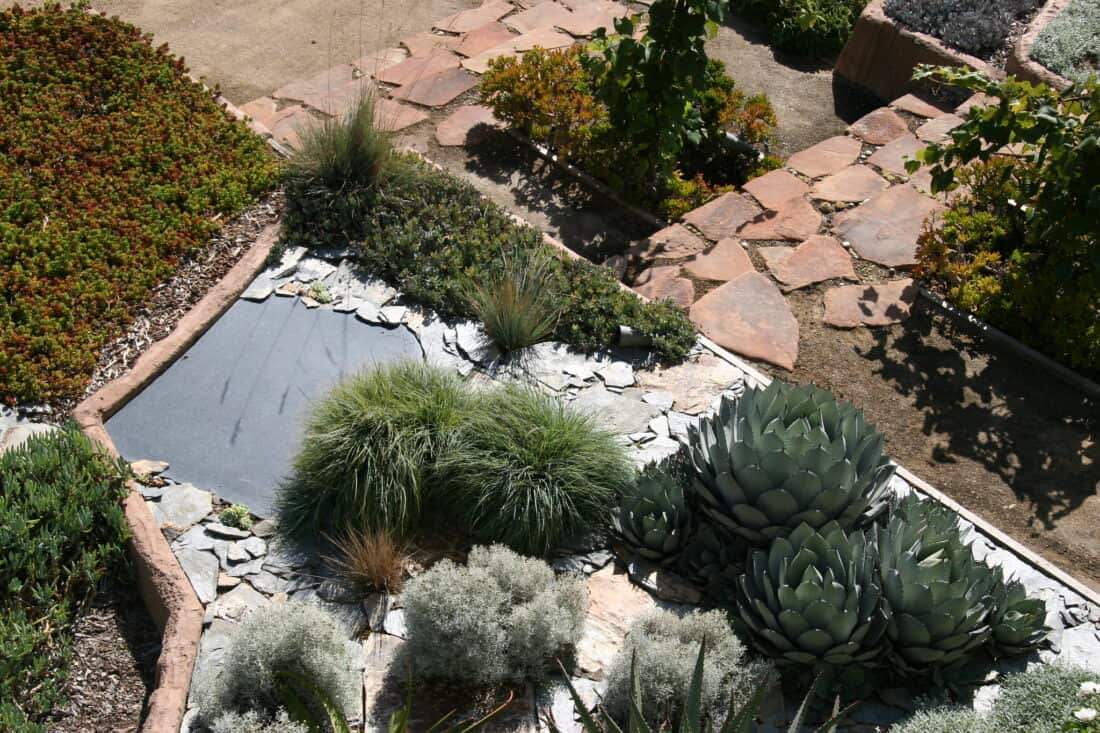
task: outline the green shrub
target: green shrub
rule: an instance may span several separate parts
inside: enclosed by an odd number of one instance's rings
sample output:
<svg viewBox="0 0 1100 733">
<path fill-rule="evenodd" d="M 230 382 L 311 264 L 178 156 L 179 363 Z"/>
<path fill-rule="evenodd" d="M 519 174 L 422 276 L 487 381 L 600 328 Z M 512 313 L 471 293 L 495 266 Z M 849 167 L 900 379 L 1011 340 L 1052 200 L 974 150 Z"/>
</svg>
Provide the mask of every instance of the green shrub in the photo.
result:
<svg viewBox="0 0 1100 733">
<path fill-rule="evenodd" d="M 549 662 L 568 653 L 580 637 L 588 601 L 585 581 L 576 577 L 555 578 L 552 568 L 537 559 L 523 558 L 502 547 L 474 547 L 464 568 L 446 559 L 409 581 L 403 595 L 409 654 L 414 663 L 414 673 L 429 678 L 449 679 L 466 686 L 488 686 L 543 677 Z"/>
<path fill-rule="evenodd" d="M 921 67 L 914 78 L 956 86 L 996 98 L 1000 103 L 972 109 L 963 125 L 952 131 L 949 142 L 931 145 L 907 165 L 914 172 L 921 163 L 930 165 L 934 191 L 944 191 L 960 183 L 977 183 L 972 193 L 958 197 L 944 218 L 947 228 L 944 236 L 927 235 L 921 249 L 921 264 L 926 277 L 941 283 L 954 301 L 1016 337 L 1073 366 L 1094 372 L 1100 361 L 1100 259 L 1100 195 L 1100 82 L 1094 79 L 1063 94 L 1044 86 L 1009 79 L 998 83 L 973 72 Z M 1013 154 L 1005 156 L 1005 146 L 1012 146 Z M 962 238 L 959 245 L 947 237 Z"/>
<path fill-rule="evenodd" d="M 236 629 L 225 651 L 221 668 L 209 667 L 195 681 L 195 698 L 199 711 L 199 722 L 210 726 L 227 714 L 248 716 L 250 712 L 267 723 L 278 719 L 286 701 L 282 694 L 283 674 L 301 675 L 345 713 L 353 709 L 358 699 L 359 680 L 354 661 L 348 651 L 346 636 L 338 620 L 317 606 L 299 601 L 265 606 L 254 611 Z"/>
<path fill-rule="evenodd" d="M 0 729 L 32 732 L 44 729 L 37 725 L 61 699 L 61 686 L 66 677 L 72 642 L 70 627 L 76 611 L 102 577 L 120 564 L 128 530 L 120 503 L 128 494 L 125 481 L 129 473 L 124 463 L 110 460 L 72 424 L 59 432 L 31 437 L 25 444 L 0 456 L 0 606 Z"/>
<path fill-rule="evenodd" d="M 700 646 L 706 647 L 699 707 L 712 719 L 719 719 L 731 701 L 739 708 L 763 679 L 769 668 L 764 664 L 752 662 L 746 658 L 745 649 L 732 630 L 725 614 L 719 611 L 693 612 L 682 616 L 668 610 L 653 610 L 632 624 L 623 647 L 611 661 L 602 705 L 619 722 L 628 719 L 632 663 L 645 672 L 638 679 L 642 701 L 642 712 L 647 721 L 654 724 L 672 724 L 680 718 L 692 678 Z"/>
<path fill-rule="evenodd" d="M 846 43 L 857 19 L 869 0 L 733 0 L 733 9 L 747 17 L 762 20 L 767 25 L 771 42 L 779 48 L 806 56 L 828 56 L 838 53 Z"/>
<path fill-rule="evenodd" d="M 1053 71 L 1070 80 L 1081 83 L 1091 76 L 1100 72 L 1100 0 L 1074 0 L 1040 31 L 1031 50 L 1031 57 Z"/>
<path fill-rule="evenodd" d="M 507 386 L 482 395 L 477 409 L 463 422 L 452 448 L 439 459 L 438 480 L 451 505 L 463 516 L 474 537 L 487 542 L 501 542 L 524 554 L 545 555 L 565 540 L 604 522 L 619 492 L 632 477 L 632 469 L 616 436 L 595 426 L 594 421 L 554 398 L 524 387 Z"/>
<path fill-rule="evenodd" d="M 917 711 L 908 719 L 890 729 L 892 733 L 991 733 L 986 719 L 976 713 L 972 708 L 946 706 Z"/>
<path fill-rule="evenodd" d="M 1012 731 L 1016 733 L 1046 733 L 1061 730 L 1064 723 L 1071 719 L 1072 712 L 1082 706 L 1079 691 L 1082 682 L 1097 680 L 1097 674 L 1084 670 L 1049 664 L 1032 669 L 1027 672 L 1009 675 L 1002 684 L 1002 691 L 989 716 L 989 728 L 991 732 Z"/>
<path fill-rule="evenodd" d="M 416 525 L 425 501 L 426 481 L 458 425 L 467 417 L 472 405 L 461 380 L 453 373 L 414 360 L 378 366 L 344 381 L 316 404 L 308 417 L 300 451 L 294 459 L 292 475 L 279 490 L 277 505 L 280 532 L 295 537 L 342 532 L 346 526 L 404 532 Z"/>
<path fill-rule="evenodd" d="M 123 331 L 155 287 L 173 273 L 179 260 L 199 250 L 219 225 L 214 216 L 227 219 L 276 182 L 278 164 L 261 139 L 217 106 L 211 93 L 186 77 L 184 64 L 132 26 L 116 19 L 51 5 L 27 11 L 16 7 L 0 11 L 0 175 L 0 341 L 0 400 L 55 401 L 79 398 L 95 367 L 100 349 Z"/>
<path fill-rule="evenodd" d="M 552 336 L 561 317 L 561 291 L 563 287 L 561 268 L 553 253 L 543 248 L 524 250 L 518 249 L 502 253 L 502 270 L 491 273 L 485 281 L 470 281 L 469 296 L 472 308 L 483 325 L 487 336 L 504 352 L 516 350 L 547 340 Z"/>
</svg>

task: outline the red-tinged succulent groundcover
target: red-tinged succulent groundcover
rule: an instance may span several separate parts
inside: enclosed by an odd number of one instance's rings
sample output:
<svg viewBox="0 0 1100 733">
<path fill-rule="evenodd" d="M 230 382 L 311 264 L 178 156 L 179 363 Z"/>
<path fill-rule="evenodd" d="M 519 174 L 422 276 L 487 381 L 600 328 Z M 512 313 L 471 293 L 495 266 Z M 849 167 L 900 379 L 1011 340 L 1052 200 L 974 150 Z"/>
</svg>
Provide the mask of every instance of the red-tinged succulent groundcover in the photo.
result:
<svg viewBox="0 0 1100 733">
<path fill-rule="evenodd" d="M 170 276 L 180 259 L 200 249 L 225 218 L 237 212 L 276 183 L 280 166 L 261 140 L 216 104 L 213 93 L 189 78 L 183 60 L 173 57 L 164 46 L 154 47 L 150 36 L 120 20 L 55 5 L 27 11 L 16 6 L 0 13 L 0 342 L 0 397 L 7 402 L 59 402 L 78 397 L 90 378 L 100 349 L 126 326 L 153 288 Z"/>
</svg>

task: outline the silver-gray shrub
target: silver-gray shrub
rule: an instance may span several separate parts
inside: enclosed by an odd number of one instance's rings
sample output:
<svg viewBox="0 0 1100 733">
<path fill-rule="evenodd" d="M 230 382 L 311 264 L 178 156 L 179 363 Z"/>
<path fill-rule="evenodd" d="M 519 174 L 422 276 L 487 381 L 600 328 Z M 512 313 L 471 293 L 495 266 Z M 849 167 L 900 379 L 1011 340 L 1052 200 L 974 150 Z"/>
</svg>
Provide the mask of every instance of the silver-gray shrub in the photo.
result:
<svg viewBox="0 0 1100 733">
<path fill-rule="evenodd" d="M 289 720 L 286 711 L 279 711 L 272 719 L 253 711 L 243 713 L 231 712 L 222 713 L 210 726 L 211 733 L 310 733 L 307 725 Z"/>
<path fill-rule="evenodd" d="M 652 726 L 677 720 L 691 682 L 701 642 L 706 642 L 702 690 L 702 708 L 716 720 L 721 720 L 733 696 L 739 704 L 760 684 L 770 668 L 767 664 L 748 660 L 743 645 L 735 635 L 725 615 L 721 611 L 693 612 L 682 616 L 669 610 L 655 610 L 644 615 L 632 625 L 623 647 L 613 660 L 609 669 L 603 703 L 608 712 L 617 720 L 625 720 L 628 714 L 632 657 L 637 665 L 644 717 Z"/>
<path fill-rule="evenodd" d="M 884 7 L 886 14 L 915 30 L 933 35 L 948 44 L 970 53 L 981 53 L 997 50 L 1005 43 L 1015 17 L 1036 7 L 1040 0 L 886 0 Z"/>
<path fill-rule="evenodd" d="M 543 677 L 553 659 L 566 657 L 580 637 L 588 601 L 584 580 L 575 576 L 556 577 L 552 569 L 542 561 L 521 556 L 500 545 L 472 549 L 465 567 L 445 559 L 409 582 L 402 596 L 408 640 L 408 651 L 417 676 L 448 679 L 476 687 Z"/>
<path fill-rule="evenodd" d="M 1031 57 L 1051 70 L 1072 81 L 1083 82 L 1092 74 L 1097 74 L 1100 61 L 1100 0 L 1074 0 L 1040 31 L 1031 50 Z"/>
<path fill-rule="evenodd" d="M 358 679 L 355 662 L 348 650 L 346 633 L 335 618 L 319 607 L 310 603 L 291 602 L 271 605 L 256 610 L 242 623 L 231 638 L 220 667 L 209 667 L 195 682 L 200 723 L 210 727 L 225 714 L 255 712 L 263 721 L 272 722 L 285 702 L 279 698 L 277 672 L 290 672 L 306 677 L 349 715 L 358 697 Z"/>
<path fill-rule="evenodd" d="M 908 719 L 892 728 L 890 733 L 993 733 L 986 718 L 982 717 L 971 708 L 955 706 L 944 706 L 918 710 Z"/>
</svg>

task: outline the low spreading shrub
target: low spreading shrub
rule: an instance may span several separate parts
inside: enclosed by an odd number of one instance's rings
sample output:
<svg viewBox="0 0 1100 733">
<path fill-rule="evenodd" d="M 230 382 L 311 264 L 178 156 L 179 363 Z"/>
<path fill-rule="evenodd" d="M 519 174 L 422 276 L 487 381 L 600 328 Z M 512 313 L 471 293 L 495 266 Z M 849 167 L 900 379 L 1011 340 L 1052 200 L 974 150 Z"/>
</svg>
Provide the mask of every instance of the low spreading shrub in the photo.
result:
<svg viewBox="0 0 1100 733">
<path fill-rule="evenodd" d="M 744 703 L 768 673 L 767 665 L 750 661 L 746 656 L 744 647 L 733 632 L 724 613 L 719 611 L 693 612 L 682 616 L 668 610 L 654 610 L 632 624 L 623 647 L 612 660 L 608 673 L 603 705 L 616 720 L 623 722 L 629 717 L 629 703 L 632 692 L 631 668 L 633 664 L 645 672 L 638 679 L 642 702 L 642 712 L 648 723 L 673 725 L 683 713 L 682 702 L 686 700 L 700 647 L 706 649 L 699 705 L 711 720 L 719 719 L 731 703 L 737 708 Z"/>
<path fill-rule="evenodd" d="M 908 165 L 913 172 L 922 163 L 930 165 L 934 191 L 945 191 L 965 184 L 940 220 L 931 220 L 919 246 L 919 275 L 941 288 L 954 303 L 1018 338 L 1077 368 L 1094 372 L 1100 362 L 1100 248 L 1100 146 L 1100 82 L 1094 79 L 1063 94 L 1047 87 L 1009 79 L 997 82 L 971 72 L 921 67 L 916 78 L 983 93 L 998 101 L 987 107 L 973 109 L 947 142 L 930 146 Z"/>
<path fill-rule="evenodd" d="M 808 56 L 826 56 L 838 53 L 846 43 L 854 25 L 869 0 L 733 0 L 734 10 L 748 17 L 763 21 L 768 26 L 770 42 L 781 49 Z"/>
<path fill-rule="evenodd" d="M 279 167 L 262 140 L 216 105 L 213 94 L 187 77 L 183 63 L 136 28 L 120 20 L 51 4 L 28 11 L 15 7 L 0 11 L 0 91 L 0 282 L 0 399 L 11 401 L 61 401 L 79 397 L 94 370 L 100 349 L 125 328 L 156 286 L 172 274 L 179 260 L 199 250 L 219 225 L 214 217 L 228 218 L 275 183 Z"/>
<path fill-rule="evenodd" d="M 385 530 L 403 533 L 417 524 L 425 499 L 426 482 L 438 458 L 446 449 L 454 431 L 471 411 L 471 400 L 456 374 L 431 367 L 417 360 L 379 366 L 341 382 L 314 406 L 307 420 L 300 450 L 294 460 L 291 476 L 279 490 L 277 505 L 280 532 L 292 537 L 342 533 L 345 528 Z"/>
<path fill-rule="evenodd" d="M 1037 7 L 1040 0 L 886 0 L 884 7 L 886 14 L 914 30 L 932 35 L 951 45 L 971 54 L 987 54 L 998 50 L 1004 45 L 1016 17 Z"/>
<path fill-rule="evenodd" d="M 33 437 L 23 445 L 0 456 L 0 605 L 0 730 L 32 733 L 45 730 L 39 723 L 59 701 L 71 653 L 71 624 L 76 613 L 101 578 L 119 566 L 128 532 L 121 505 L 128 492 L 125 483 L 129 473 L 124 463 L 110 460 L 73 425 L 55 433 Z"/>
<path fill-rule="evenodd" d="M 1031 49 L 1031 57 L 1051 70 L 1072 81 L 1083 83 L 1090 76 L 1100 73 L 1100 0 L 1074 0 L 1040 31 Z"/>
<path fill-rule="evenodd" d="M 221 667 L 206 667 L 206 673 L 195 680 L 195 695 L 201 724 L 212 727 L 220 720 L 237 721 L 242 716 L 267 723 L 280 720 L 287 705 L 286 688 L 289 679 L 307 679 L 310 689 L 292 689 L 299 698 L 317 703 L 318 694 L 346 713 L 353 709 L 358 699 L 359 679 L 340 622 L 319 607 L 308 603 L 292 602 L 265 606 L 252 612 L 235 631 L 226 649 Z M 287 732 L 295 730 L 289 723 L 280 723 Z"/>
<path fill-rule="evenodd" d="M 500 546 L 473 548 L 464 567 L 445 560 L 409 581 L 403 594 L 408 651 L 415 663 L 413 672 L 423 677 L 448 679 L 469 686 L 488 686 L 543 677 L 553 660 L 569 653 L 580 637 L 588 601 L 585 581 L 576 577 L 556 578 L 552 569 L 541 561 L 520 556 Z"/>
<path fill-rule="evenodd" d="M 441 490 L 464 518 L 474 537 L 486 542 L 500 542 L 524 554 L 545 555 L 564 541 L 589 529 L 606 518 L 619 492 L 632 478 L 632 469 L 615 435 L 596 426 L 592 418 L 568 407 L 558 399 L 524 387 L 508 386 L 484 394 L 477 409 L 464 421 L 451 448 L 440 459 L 437 472 Z"/>
<path fill-rule="evenodd" d="M 518 249 L 502 252 L 502 269 L 490 274 L 487 280 L 469 283 L 469 297 L 473 310 L 482 324 L 489 339 L 504 352 L 513 351 L 548 340 L 553 334 L 561 317 L 561 291 L 564 287 L 561 268 L 553 252 L 543 248 L 525 250 Z"/>
<path fill-rule="evenodd" d="M 209 727 L 210 733 L 311 733 L 307 724 L 290 720 L 285 711 L 280 711 L 273 720 L 253 711 L 244 713 L 228 712 L 224 713 L 211 723 Z"/>
<path fill-rule="evenodd" d="M 955 706 L 942 706 L 918 710 L 907 720 L 891 728 L 891 733 L 990 733 L 986 720 L 971 708 Z"/>
</svg>

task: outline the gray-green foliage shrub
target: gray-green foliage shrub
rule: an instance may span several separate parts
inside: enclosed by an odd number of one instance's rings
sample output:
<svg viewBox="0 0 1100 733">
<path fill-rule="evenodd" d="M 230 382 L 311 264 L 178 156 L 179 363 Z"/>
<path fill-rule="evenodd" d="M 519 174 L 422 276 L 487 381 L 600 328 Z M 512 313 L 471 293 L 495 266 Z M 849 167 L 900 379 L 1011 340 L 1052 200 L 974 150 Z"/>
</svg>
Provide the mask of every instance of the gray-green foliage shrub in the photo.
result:
<svg viewBox="0 0 1100 733">
<path fill-rule="evenodd" d="M 580 637 L 587 604 L 587 590 L 583 580 L 574 576 L 555 577 L 553 570 L 542 561 L 520 556 L 501 546 L 474 547 L 464 567 L 445 559 L 409 582 L 403 594 L 408 649 L 415 674 L 427 678 L 449 679 L 470 686 L 492 686 L 503 682 L 541 678 L 554 658 L 566 656 Z"/>
<path fill-rule="evenodd" d="M 1100 0 L 1074 0 L 1041 30 L 1031 49 L 1031 57 L 1051 70 L 1073 81 L 1082 82 L 1090 75 L 1096 75 L 1100 69 Z"/>
<path fill-rule="evenodd" d="M 636 659 L 644 716 L 650 724 L 674 723 L 679 717 L 690 686 L 700 644 L 706 641 L 701 694 L 702 710 L 717 721 L 733 697 L 739 707 L 752 693 L 769 668 L 766 664 L 747 660 L 743 645 L 734 633 L 725 615 L 721 611 L 693 612 L 682 616 L 669 610 L 655 610 L 644 615 L 632 625 L 623 648 L 611 662 L 603 700 L 604 708 L 617 720 L 624 721 L 628 716 L 631 687 L 631 662 Z"/>
<path fill-rule="evenodd" d="M 459 430 L 453 445 L 439 460 L 438 480 L 476 538 L 486 542 L 501 542 L 524 554 L 545 555 L 562 541 L 604 521 L 620 490 L 632 479 L 632 469 L 616 436 L 598 427 L 590 417 L 571 408 L 558 399 L 524 387 L 508 386 L 483 394 L 478 409 L 471 412 Z"/>
<path fill-rule="evenodd" d="M 226 714 L 255 712 L 263 721 L 275 721 L 284 703 L 279 692 L 279 673 L 289 672 L 305 677 L 347 714 L 357 702 L 358 679 L 354 661 L 348 651 L 346 634 L 338 621 L 320 607 L 307 603 L 291 602 L 271 605 L 255 610 L 235 631 L 227 648 L 220 668 L 209 667 L 195 682 L 200 722 L 209 727 Z"/>
<path fill-rule="evenodd" d="M 930 34 L 959 49 L 972 53 L 983 53 L 997 50 L 1004 44 L 1016 16 L 1034 8 L 1039 4 L 1038 0 L 887 0 L 884 9 L 889 16 L 918 31 Z"/>
<path fill-rule="evenodd" d="M 272 719 L 253 711 L 243 713 L 227 712 L 218 717 L 210 726 L 211 733 L 310 733 L 308 726 L 303 723 L 291 721 L 285 711 L 279 711 Z"/>
<path fill-rule="evenodd" d="M 989 733 L 987 720 L 976 713 L 972 708 L 951 706 L 943 706 L 917 711 L 907 720 L 891 728 L 891 733 Z"/>
</svg>

